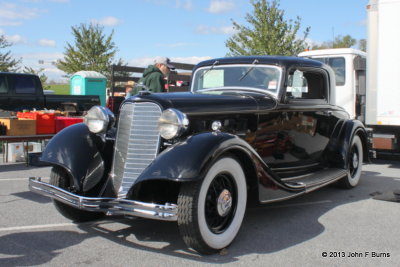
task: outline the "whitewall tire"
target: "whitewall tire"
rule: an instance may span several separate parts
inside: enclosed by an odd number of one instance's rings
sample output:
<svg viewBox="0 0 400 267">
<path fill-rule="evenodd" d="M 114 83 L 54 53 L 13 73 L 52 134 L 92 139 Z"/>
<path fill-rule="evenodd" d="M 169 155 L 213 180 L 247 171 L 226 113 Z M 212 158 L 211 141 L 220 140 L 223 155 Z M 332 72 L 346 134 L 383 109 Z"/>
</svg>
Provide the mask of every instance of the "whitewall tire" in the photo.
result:
<svg viewBox="0 0 400 267">
<path fill-rule="evenodd" d="M 182 185 L 178 199 L 178 223 L 181 234 L 186 244 L 201 253 L 206 254 L 214 253 L 228 246 L 235 238 L 241 226 L 246 207 L 247 197 L 247 189 L 245 175 L 240 164 L 235 158 L 227 156 L 219 159 L 213 164 L 206 174 L 203 180 L 196 183 L 197 184 L 190 183 Z"/>
<path fill-rule="evenodd" d="M 339 181 L 339 186 L 346 188 L 352 188 L 356 187 L 359 183 L 361 175 L 362 170 L 363 156 L 363 147 L 362 142 L 359 136 L 355 135 L 352 140 L 351 144 L 349 148 L 348 157 L 347 170 L 347 174 L 344 178 Z"/>
</svg>

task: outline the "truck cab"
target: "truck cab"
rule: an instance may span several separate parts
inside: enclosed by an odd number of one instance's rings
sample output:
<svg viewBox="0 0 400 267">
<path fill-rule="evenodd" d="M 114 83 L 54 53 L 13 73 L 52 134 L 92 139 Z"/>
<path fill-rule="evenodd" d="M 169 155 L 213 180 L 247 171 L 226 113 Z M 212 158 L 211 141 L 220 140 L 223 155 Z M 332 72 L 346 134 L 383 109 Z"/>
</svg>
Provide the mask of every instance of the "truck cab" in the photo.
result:
<svg viewBox="0 0 400 267">
<path fill-rule="evenodd" d="M 335 73 L 336 87 L 336 104 L 344 108 L 349 114 L 351 118 L 365 122 L 366 81 L 366 53 L 357 49 L 347 48 L 342 48 L 338 49 L 325 49 L 301 52 L 298 57 L 304 57 L 319 61 L 331 67 Z"/>
<path fill-rule="evenodd" d="M 7 111 L 17 111 L 37 109 L 37 110 L 46 109 L 60 110 L 67 111 L 75 115 L 81 115 L 91 108 L 93 106 L 100 104 L 100 99 L 98 95 L 45 95 L 39 76 L 32 74 L 0 72 L 0 110 Z"/>
<path fill-rule="evenodd" d="M 43 93 L 43 89 L 39 77 L 35 75 L 15 73 L 0 73 L 0 108 L 4 110 L 14 110 L 17 108 L 21 110 L 26 109 L 43 109 L 45 106 L 45 101 Z"/>
</svg>

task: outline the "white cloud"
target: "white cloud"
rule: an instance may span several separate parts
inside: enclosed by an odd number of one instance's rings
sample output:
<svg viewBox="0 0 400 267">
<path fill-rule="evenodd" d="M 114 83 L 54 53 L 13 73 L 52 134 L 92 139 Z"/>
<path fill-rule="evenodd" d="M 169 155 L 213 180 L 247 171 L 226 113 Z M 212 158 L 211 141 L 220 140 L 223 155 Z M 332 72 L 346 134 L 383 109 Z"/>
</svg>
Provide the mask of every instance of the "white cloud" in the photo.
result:
<svg viewBox="0 0 400 267">
<path fill-rule="evenodd" d="M 17 4 L 12 3 L 8 3 L 2 2 L 4 3 L 0 3 L 0 25 L 7 26 L 17 26 L 21 25 L 24 20 L 27 20 L 32 19 L 38 16 L 39 14 L 44 12 L 44 11 L 37 8 L 28 8 L 16 5 Z"/>
<path fill-rule="evenodd" d="M 69 0 L 47 0 L 50 2 L 65 3 L 67 3 L 71 1 Z"/>
<path fill-rule="evenodd" d="M 192 10 L 193 6 L 192 0 L 176 0 L 176 8 L 182 8 L 188 10 Z"/>
<path fill-rule="evenodd" d="M 207 56 L 193 56 L 191 57 L 172 57 L 171 60 L 172 62 L 176 62 L 190 64 L 196 64 L 202 61 L 211 59 L 213 57 Z"/>
<path fill-rule="evenodd" d="M 11 43 L 16 44 L 25 44 L 27 43 L 26 38 L 22 37 L 23 36 L 17 34 L 15 35 L 5 35 L 6 40 Z"/>
<path fill-rule="evenodd" d="M 40 46 L 49 47 L 56 47 L 56 41 L 47 39 L 42 39 L 38 41 L 38 42 Z"/>
<path fill-rule="evenodd" d="M 212 0 L 208 9 L 206 10 L 211 13 L 218 14 L 228 12 L 234 9 L 235 8 L 235 4 L 231 1 L 217 0 Z"/>
<path fill-rule="evenodd" d="M 22 21 L 18 21 L 4 20 L 0 18 L 0 26 L 18 26 L 22 25 Z"/>
<path fill-rule="evenodd" d="M 44 70 L 44 74 L 48 76 L 50 80 L 54 80 L 60 82 L 67 82 L 69 81 L 62 76 L 67 75 L 52 64 L 52 63 L 64 57 L 64 53 L 59 53 L 25 53 L 15 54 L 15 58 L 22 58 L 22 65 L 30 67 L 36 70 L 43 68 Z M 39 61 L 44 61 L 44 64 L 40 64 Z"/>
<path fill-rule="evenodd" d="M 117 18 L 112 16 L 108 16 L 99 20 L 95 19 L 92 19 L 91 22 L 97 24 L 105 26 L 114 26 L 119 24 L 122 22 Z"/>
<path fill-rule="evenodd" d="M 367 26 L 368 22 L 367 24 L 367 20 L 362 20 L 358 22 L 358 25 L 363 26 Z"/>
<path fill-rule="evenodd" d="M 233 26 L 222 26 L 218 27 L 212 26 L 203 25 L 199 25 L 195 30 L 196 33 L 199 34 L 205 35 L 210 34 L 218 34 L 231 35 L 236 33 L 237 32 L 234 28 Z"/>
<path fill-rule="evenodd" d="M 211 57 L 207 56 L 194 56 L 190 57 L 170 57 L 170 60 L 173 62 L 185 63 L 190 64 L 196 64 L 200 62 L 201 61 L 211 59 Z M 130 66 L 141 67 L 146 67 L 149 65 L 153 64 L 154 62 L 155 57 L 143 57 L 141 58 L 135 58 L 128 61 L 128 65 Z"/>
<path fill-rule="evenodd" d="M 26 53 L 18 54 L 18 57 L 22 57 L 25 60 L 31 61 L 37 63 L 38 63 L 39 60 L 43 60 L 47 62 L 51 62 L 55 61 L 64 57 L 64 54 L 62 53 L 56 52 L 54 53 Z"/>
</svg>

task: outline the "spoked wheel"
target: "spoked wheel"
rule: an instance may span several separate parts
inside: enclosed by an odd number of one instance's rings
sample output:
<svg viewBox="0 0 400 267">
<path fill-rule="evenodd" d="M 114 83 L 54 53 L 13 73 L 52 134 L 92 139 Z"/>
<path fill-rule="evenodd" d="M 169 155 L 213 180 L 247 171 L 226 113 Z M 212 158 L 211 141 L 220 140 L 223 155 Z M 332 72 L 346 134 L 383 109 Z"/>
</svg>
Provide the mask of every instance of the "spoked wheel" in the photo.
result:
<svg viewBox="0 0 400 267">
<path fill-rule="evenodd" d="M 339 181 L 339 185 L 344 188 L 352 188 L 358 185 L 360 178 L 362 170 L 363 156 L 363 148 L 361 140 L 359 136 L 355 135 L 352 140 L 351 145 L 349 149 L 347 168 L 347 174 L 344 178 Z"/>
<path fill-rule="evenodd" d="M 237 205 L 237 197 L 236 186 L 230 175 L 226 173 L 221 173 L 212 181 L 206 195 L 205 200 L 205 217 L 207 225 L 213 234 L 219 234 L 224 232 L 231 222 L 235 213 Z"/>
<path fill-rule="evenodd" d="M 235 159 L 231 157 L 223 157 L 215 162 L 211 167 L 203 180 L 195 184 L 189 183 L 182 185 L 178 199 L 178 223 L 181 234 L 186 244 L 201 253 L 206 254 L 214 253 L 226 247 L 234 240 L 240 228 L 245 212 L 247 197 L 247 192 L 245 176 L 240 163 Z"/>
<path fill-rule="evenodd" d="M 56 200 L 52 200 L 56 208 L 63 216 L 76 222 L 81 222 L 95 220 L 105 216 L 105 214 L 101 212 L 91 212 L 78 209 L 75 208 L 63 203 Z M 54 185 L 60 188 L 67 190 L 70 186 L 68 174 L 65 170 L 56 166 L 52 168 L 50 176 L 50 184 Z"/>
</svg>

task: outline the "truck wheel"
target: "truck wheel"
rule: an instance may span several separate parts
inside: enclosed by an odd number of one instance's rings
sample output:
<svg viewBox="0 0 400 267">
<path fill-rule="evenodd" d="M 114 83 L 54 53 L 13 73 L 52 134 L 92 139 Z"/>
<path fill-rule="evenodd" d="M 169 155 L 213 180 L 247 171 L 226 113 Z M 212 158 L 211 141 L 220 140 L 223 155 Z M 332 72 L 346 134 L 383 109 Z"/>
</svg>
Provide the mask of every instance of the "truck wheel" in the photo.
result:
<svg viewBox="0 0 400 267">
<path fill-rule="evenodd" d="M 235 159 L 231 157 L 223 157 L 215 162 L 208 171 L 204 179 L 196 183 L 184 183 L 181 187 L 178 199 L 178 224 L 181 235 L 186 244 L 200 253 L 207 254 L 214 253 L 228 246 L 235 238 L 240 228 L 245 213 L 247 197 L 247 192 L 245 176 L 242 168 L 239 162 Z"/>
<path fill-rule="evenodd" d="M 347 175 L 339 181 L 339 186 L 345 188 L 349 189 L 353 188 L 358 185 L 360 178 L 362 170 L 363 156 L 363 146 L 360 137 L 357 135 L 355 135 L 352 140 L 348 155 L 347 171 Z"/>
<path fill-rule="evenodd" d="M 92 212 L 80 210 L 65 204 L 56 200 L 52 200 L 56 208 L 63 216 L 76 222 L 82 222 L 94 220 L 98 219 L 104 216 L 105 214 L 101 212 Z M 51 171 L 50 178 L 50 184 L 54 185 L 67 191 L 70 185 L 70 180 L 66 171 L 60 167 L 54 166 Z"/>
</svg>

